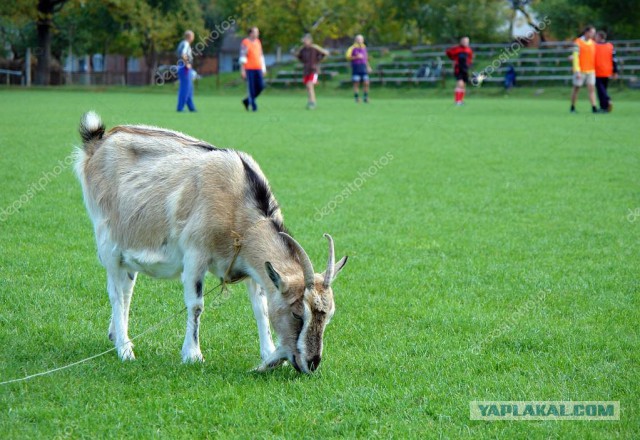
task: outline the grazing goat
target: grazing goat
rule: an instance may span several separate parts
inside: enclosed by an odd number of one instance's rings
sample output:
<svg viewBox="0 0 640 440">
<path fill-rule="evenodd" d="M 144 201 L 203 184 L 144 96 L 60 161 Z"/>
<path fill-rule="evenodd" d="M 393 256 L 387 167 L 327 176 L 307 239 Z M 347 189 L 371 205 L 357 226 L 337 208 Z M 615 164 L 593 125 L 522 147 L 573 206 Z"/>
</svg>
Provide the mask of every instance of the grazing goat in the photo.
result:
<svg viewBox="0 0 640 440">
<path fill-rule="evenodd" d="M 316 274 L 306 251 L 287 233 L 279 206 L 260 167 L 247 153 L 217 148 L 205 142 L 177 132 L 149 126 L 118 125 L 107 132 L 99 116 L 91 111 L 82 117 L 79 130 L 84 146 L 78 149 L 75 170 L 82 187 L 85 204 L 93 224 L 100 262 L 107 270 L 107 289 L 112 308 L 109 338 L 113 341 L 122 360 L 134 360 L 133 345 L 128 335 L 128 319 L 131 299 L 138 271 L 159 278 L 181 277 L 188 316 L 182 354 L 183 362 L 203 361 L 199 343 L 200 317 L 204 307 L 203 294 L 204 277 L 208 271 L 228 283 L 245 279 L 258 328 L 262 362 L 257 369 L 262 372 L 288 361 L 299 371 L 309 373 L 317 369 L 321 360 L 324 330 L 334 313 L 335 307 L 331 284 L 346 263 L 347 256 L 335 263 L 333 239 L 326 233 L 329 244 L 329 258 L 325 273 Z M 274 346 L 270 329 L 272 325 L 278 336 L 278 347 Z"/>
</svg>

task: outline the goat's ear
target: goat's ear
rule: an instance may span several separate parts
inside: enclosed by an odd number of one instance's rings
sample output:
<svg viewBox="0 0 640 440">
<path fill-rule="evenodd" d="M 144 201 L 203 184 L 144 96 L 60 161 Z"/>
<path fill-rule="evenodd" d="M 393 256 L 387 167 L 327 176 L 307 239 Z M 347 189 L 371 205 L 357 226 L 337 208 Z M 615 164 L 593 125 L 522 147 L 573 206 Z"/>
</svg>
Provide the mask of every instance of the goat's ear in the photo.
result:
<svg viewBox="0 0 640 440">
<path fill-rule="evenodd" d="M 344 256 L 337 262 L 335 267 L 334 274 L 333 278 L 335 279 L 339 273 L 344 267 L 346 264 L 348 260 L 348 256 Z"/>
<path fill-rule="evenodd" d="M 277 289 L 281 291 L 282 281 L 281 277 L 280 276 L 274 268 L 270 262 L 266 262 L 265 265 L 266 271 L 269 277 L 276 287 Z"/>
<path fill-rule="evenodd" d="M 331 281 L 333 282 L 342 269 L 343 269 L 347 262 L 348 258 L 348 256 L 344 256 L 335 264 L 334 273 Z M 322 277 L 324 278 L 324 273 L 323 271 Z"/>
</svg>

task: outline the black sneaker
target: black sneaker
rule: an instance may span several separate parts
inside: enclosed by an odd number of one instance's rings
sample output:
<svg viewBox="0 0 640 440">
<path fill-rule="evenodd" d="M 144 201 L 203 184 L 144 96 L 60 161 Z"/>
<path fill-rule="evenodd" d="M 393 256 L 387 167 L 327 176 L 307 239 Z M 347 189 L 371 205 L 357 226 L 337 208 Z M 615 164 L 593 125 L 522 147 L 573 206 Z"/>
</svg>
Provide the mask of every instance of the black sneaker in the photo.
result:
<svg viewBox="0 0 640 440">
<path fill-rule="evenodd" d="M 249 111 L 249 102 L 247 98 L 246 98 L 242 100 L 242 104 L 244 105 L 246 111 Z"/>
</svg>

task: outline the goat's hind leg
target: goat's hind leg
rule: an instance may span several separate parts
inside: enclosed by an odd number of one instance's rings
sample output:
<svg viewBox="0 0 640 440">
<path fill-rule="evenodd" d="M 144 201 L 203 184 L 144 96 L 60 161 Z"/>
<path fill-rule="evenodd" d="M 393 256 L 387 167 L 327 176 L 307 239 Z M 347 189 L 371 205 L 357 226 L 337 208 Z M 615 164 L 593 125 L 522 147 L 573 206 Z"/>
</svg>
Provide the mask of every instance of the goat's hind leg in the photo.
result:
<svg viewBox="0 0 640 440">
<path fill-rule="evenodd" d="M 135 274 L 131 274 L 121 267 L 112 267 L 107 269 L 107 288 L 112 308 L 112 313 L 111 322 L 109 328 L 109 338 L 114 342 L 119 358 L 124 361 L 129 360 L 134 360 L 135 356 L 133 350 L 133 345 L 128 335 L 128 326 L 129 308 L 135 282 Z"/>
</svg>

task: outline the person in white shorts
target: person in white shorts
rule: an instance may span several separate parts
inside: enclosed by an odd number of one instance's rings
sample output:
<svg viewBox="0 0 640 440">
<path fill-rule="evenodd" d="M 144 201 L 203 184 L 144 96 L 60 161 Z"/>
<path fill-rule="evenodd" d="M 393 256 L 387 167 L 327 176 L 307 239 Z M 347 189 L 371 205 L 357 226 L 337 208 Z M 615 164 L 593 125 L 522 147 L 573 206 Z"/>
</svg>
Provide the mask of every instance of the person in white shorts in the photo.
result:
<svg viewBox="0 0 640 440">
<path fill-rule="evenodd" d="M 596 45 L 594 39 L 596 29 L 592 26 L 587 26 L 581 36 L 574 41 L 573 60 L 573 90 L 571 98 L 571 113 L 576 113 L 575 105 L 579 89 L 586 83 L 592 108 L 593 114 L 598 112 L 595 99 L 595 55 Z"/>
</svg>

